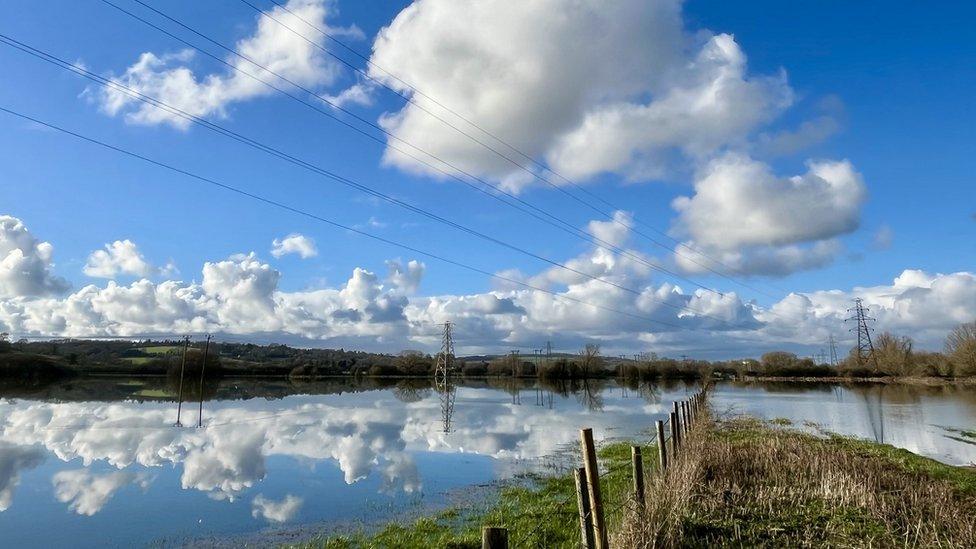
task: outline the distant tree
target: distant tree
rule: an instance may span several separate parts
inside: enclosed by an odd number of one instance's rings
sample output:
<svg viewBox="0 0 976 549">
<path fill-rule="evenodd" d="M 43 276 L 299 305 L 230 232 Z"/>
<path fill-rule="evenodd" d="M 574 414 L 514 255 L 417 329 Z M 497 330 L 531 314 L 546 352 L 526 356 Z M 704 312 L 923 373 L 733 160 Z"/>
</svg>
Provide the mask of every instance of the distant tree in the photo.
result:
<svg viewBox="0 0 976 549">
<path fill-rule="evenodd" d="M 888 332 L 884 332 L 874 341 L 874 352 L 873 356 L 876 367 L 883 373 L 896 376 L 903 376 L 915 373 L 912 353 L 913 343 L 909 337 L 898 337 Z"/>
<path fill-rule="evenodd" d="M 945 345 L 945 350 L 957 375 L 976 375 L 976 321 L 962 324 L 951 331 L 947 337 Z"/>
<path fill-rule="evenodd" d="M 11 348 L 9 337 L 9 333 L 5 332 L 0 332 L 0 352 L 8 352 Z"/>
<path fill-rule="evenodd" d="M 418 351 L 402 351 L 395 360 L 394 364 L 398 372 L 405 375 L 425 375 L 431 373 L 432 361 L 429 357 Z"/>
<path fill-rule="evenodd" d="M 600 371 L 604 368 L 604 361 L 601 355 L 600 346 L 596 344 L 587 344 L 580 352 L 580 357 L 579 362 L 584 376 L 588 376 Z"/>
<path fill-rule="evenodd" d="M 763 354 L 760 360 L 761 367 L 764 373 L 769 374 L 773 374 L 792 369 L 796 366 L 798 360 L 797 356 L 793 353 L 782 351 L 774 351 Z"/>
</svg>

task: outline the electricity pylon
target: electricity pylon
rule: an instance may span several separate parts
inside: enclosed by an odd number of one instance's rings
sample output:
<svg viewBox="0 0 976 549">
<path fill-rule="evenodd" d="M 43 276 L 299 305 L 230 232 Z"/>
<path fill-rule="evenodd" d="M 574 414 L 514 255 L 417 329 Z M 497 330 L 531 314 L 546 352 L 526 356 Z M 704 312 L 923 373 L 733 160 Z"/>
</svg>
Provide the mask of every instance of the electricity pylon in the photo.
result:
<svg viewBox="0 0 976 549">
<path fill-rule="evenodd" d="M 869 321 L 875 321 L 875 319 L 867 316 L 869 309 L 864 307 L 861 298 L 854 298 L 854 308 L 847 309 L 853 315 L 844 321 L 855 321 L 855 327 L 849 329 L 852 332 L 856 332 L 857 336 L 856 356 L 857 362 L 859 367 L 863 367 L 868 361 L 874 359 L 874 349 L 870 334 L 872 330 L 867 323 Z"/>
<path fill-rule="evenodd" d="M 449 321 L 444 323 L 441 351 L 438 355 L 435 366 L 435 386 L 440 398 L 444 434 L 450 432 L 456 393 L 456 389 L 451 379 L 454 368 L 454 358 L 453 325 Z"/>
<path fill-rule="evenodd" d="M 838 359 L 836 345 L 836 341 L 831 333 L 828 338 L 828 344 L 830 364 L 832 367 L 836 367 L 838 363 Z"/>
</svg>

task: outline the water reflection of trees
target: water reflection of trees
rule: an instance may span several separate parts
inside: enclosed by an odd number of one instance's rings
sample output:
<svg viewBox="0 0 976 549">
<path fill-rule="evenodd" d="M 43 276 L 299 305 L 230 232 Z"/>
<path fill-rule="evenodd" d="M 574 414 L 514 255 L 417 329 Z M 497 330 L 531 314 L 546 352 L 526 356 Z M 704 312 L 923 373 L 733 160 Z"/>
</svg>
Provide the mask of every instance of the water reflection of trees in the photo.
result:
<svg viewBox="0 0 976 549">
<path fill-rule="evenodd" d="M 428 380 L 416 379 L 405 379 L 398 382 L 391 392 L 397 400 L 406 403 L 418 402 L 429 397 L 432 392 L 431 386 Z"/>
</svg>

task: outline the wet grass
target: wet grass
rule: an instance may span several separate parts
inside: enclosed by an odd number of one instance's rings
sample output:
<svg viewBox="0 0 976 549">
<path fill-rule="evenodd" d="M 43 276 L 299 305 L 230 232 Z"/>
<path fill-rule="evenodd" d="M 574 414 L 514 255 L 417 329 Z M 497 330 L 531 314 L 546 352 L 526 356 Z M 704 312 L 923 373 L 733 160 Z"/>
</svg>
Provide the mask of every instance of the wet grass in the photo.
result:
<svg viewBox="0 0 976 549">
<path fill-rule="evenodd" d="M 501 489 L 496 500 L 481 507 L 454 508 L 407 524 L 392 523 L 373 533 L 362 533 L 315 540 L 300 547 L 336 549 L 359 548 L 430 548 L 481 548 L 481 527 L 486 526 L 502 526 L 509 529 L 510 547 L 536 547 L 576 549 L 579 545 L 580 532 L 574 480 L 571 473 L 553 476 L 529 476 Z M 624 510 L 631 491 L 631 443 L 616 443 L 603 446 L 599 452 L 603 493 L 606 504 L 608 524 L 618 524 L 625 516 Z M 655 446 L 642 446 L 646 471 L 653 467 L 657 450 Z"/>
</svg>

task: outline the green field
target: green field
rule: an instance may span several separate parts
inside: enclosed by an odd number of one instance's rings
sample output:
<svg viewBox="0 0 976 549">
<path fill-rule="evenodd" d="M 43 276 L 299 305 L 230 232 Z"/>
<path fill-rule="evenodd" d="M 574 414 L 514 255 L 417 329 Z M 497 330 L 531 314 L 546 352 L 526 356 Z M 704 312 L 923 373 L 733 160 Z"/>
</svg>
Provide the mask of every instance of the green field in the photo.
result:
<svg viewBox="0 0 976 549">
<path fill-rule="evenodd" d="M 143 347 L 138 349 L 147 354 L 161 355 L 166 354 L 177 353 L 182 351 L 182 347 L 178 346 L 152 346 L 148 347 Z"/>
</svg>

